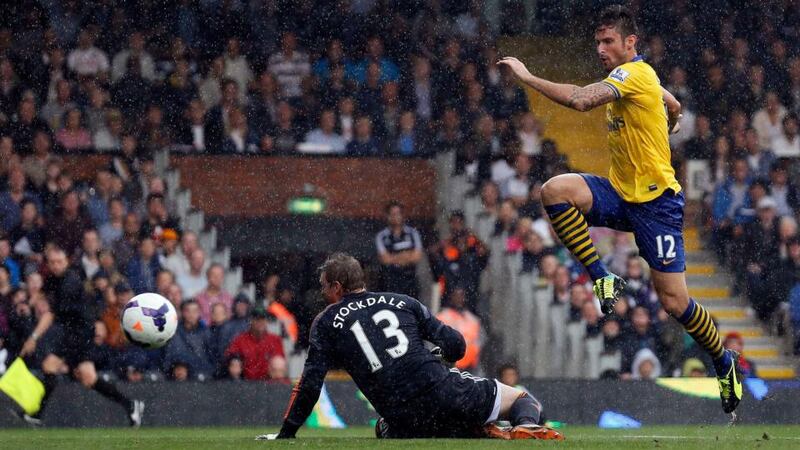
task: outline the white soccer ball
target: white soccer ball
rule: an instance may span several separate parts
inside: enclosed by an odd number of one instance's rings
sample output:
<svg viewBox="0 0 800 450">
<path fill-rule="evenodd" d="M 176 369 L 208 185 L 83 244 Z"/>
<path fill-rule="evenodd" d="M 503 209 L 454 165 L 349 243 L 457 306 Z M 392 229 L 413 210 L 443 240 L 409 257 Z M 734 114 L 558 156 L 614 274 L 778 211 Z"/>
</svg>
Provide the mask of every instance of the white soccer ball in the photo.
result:
<svg viewBox="0 0 800 450">
<path fill-rule="evenodd" d="M 175 309 L 171 302 L 159 294 L 153 293 L 143 293 L 132 298 L 124 307 L 121 320 L 124 332 L 129 341 L 142 347 L 151 349 L 162 347 L 172 338 L 176 331 L 178 322 L 178 317 Z"/>
</svg>

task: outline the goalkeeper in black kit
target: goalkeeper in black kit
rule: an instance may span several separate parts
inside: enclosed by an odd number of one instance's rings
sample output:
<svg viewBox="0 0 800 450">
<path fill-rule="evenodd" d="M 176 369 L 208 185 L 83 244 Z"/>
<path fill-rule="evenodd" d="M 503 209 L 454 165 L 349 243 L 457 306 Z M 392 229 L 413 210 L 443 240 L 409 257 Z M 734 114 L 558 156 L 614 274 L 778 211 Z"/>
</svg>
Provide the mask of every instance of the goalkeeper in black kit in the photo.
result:
<svg viewBox="0 0 800 450">
<path fill-rule="evenodd" d="M 460 333 L 436 319 L 427 308 L 414 298 L 395 293 L 376 293 L 366 291 L 363 270 L 356 259 L 343 253 L 337 253 L 328 258 L 320 269 L 321 292 L 330 305 L 316 317 L 310 331 L 310 349 L 301 379 L 294 388 L 280 433 L 260 436 L 256 439 L 272 439 L 293 438 L 316 404 L 327 371 L 332 368 L 344 368 L 381 417 L 376 426 L 376 435 L 380 438 L 471 438 L 488 437 L 506 439 L 563 439 L 561 434 L 540 424 L 542 410 L 539 402 L 527 393 L 494 380 L 476 377 L 456 369 L 449 369 L 425 347 L 425 340 L 440 347 L 443 359 L 455 362 L 464 356 L 466 343 Z M 510 421 L 511 426 L 502 427 L 494 423 L 498 420 Z"/>
</svg>

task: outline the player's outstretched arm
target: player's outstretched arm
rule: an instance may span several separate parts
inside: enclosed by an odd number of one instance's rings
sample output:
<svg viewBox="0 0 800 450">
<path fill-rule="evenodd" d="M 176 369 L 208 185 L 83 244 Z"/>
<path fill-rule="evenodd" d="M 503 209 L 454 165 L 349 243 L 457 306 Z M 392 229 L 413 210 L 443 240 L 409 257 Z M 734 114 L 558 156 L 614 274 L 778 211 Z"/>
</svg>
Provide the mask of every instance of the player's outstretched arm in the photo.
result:
<svg viewBox="0 0 800 450">
<path fill-rule="evenodd" d="M 523 83 L 534 89 L 553 101 L 564 106 L 580 111 L 587 111 L 616 99 L 614 91 L 607 85 L 600 82 L 581 87 L 576 85 L 552 82 L 531 74 L 524 64 L 514 57 L 504 57 L 496 64 L 508 66 L 517 78 Z"/>
<path fill-rule="evenodd" d="M 281 429 L 276 437 L 280 439 L 285 438 L 294 438 L 297 431 L 307 419 L 319 398 L 326 374 L 330 365 L 326 351 L 329 347 L 321 333 L 315 321 L 310 332 L 310 341 L 309 354 L 304 366 L 303 374 L 292 392 Z"/>
<path fill-rule="evenodd" d="M 677 133 L 680 129 L 679 120 L 681 116 L 682 107 L 679 101 L 668 91 L 662 87 L 663 98 L 667 108 L 669 128 L 671 134 Z"/>
<path fill-rule="evenodd" d="M 444 360 L 450 362 L 456 362 L 464 357 L 466 350 L 466 342 L 463 336 L 456 330 L 442 322 L 430 313 L 429 309 L 416 300 L 414 310 L 417 316 L 420 332 L 420 336 L 425 340 L 441 348 L 441 355 Z"/>
</svg>

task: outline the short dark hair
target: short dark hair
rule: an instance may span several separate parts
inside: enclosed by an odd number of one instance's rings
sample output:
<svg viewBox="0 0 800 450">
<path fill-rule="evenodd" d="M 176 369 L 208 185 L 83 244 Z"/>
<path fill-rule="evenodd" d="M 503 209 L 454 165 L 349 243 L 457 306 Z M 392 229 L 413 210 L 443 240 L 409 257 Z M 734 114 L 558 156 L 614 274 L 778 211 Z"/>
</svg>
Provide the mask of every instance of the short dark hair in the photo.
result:
<svg viewBox="0 0 800 450">
<path fill-rule="evenodd" d="M 511 363 L 507 363 L 500 366 L 497 373 L 498 377 L 502 377 L 503 373 L 508 370 L 512 370 L 518 373 L 519 375 L 519 370 L 517 366 Z"/>
<path fill-rule="evenodd" d="M 635 19 L 634 15 L 631 10 L 624 6 L 620 5 L 609 5 L 600 12 L 595 29 L 596 32 L 603 28 L 608 27 L 615 28 L 624 38 L 630 35 L 639 35 L 639 31 Z"/>
<path fill-rule="evenodd" d="M 320 273 L 325 275 L 326 281 L 329 283 L 339 282 L 342 286 L 345 292 L 350 292 L 365 288 L 365 278 L 363 270 L 359 262 L 353 257 L 345 253 L 337 252 L 328 257 L 326 261 L 319 268 Z"/>
<path fill-rule="evenodd" d="M 152 202 L 158 200 L 162 202 L 164 202 L 165 198 L 163 194 L 159 193 L 155 192 L 157 193 L 151 193 L 147 196 L 146 203 L 148 206 Z"/>
<path fill-rule="evenodd" d="M 400 208 L 402 213 L 404 208 L 402 204 L 398 201 L 396 200 L 390 200 L 386 205 L 384 210 L 387 215 L 389 214 L 394 207 L 396 207 Z"/>
</svg>

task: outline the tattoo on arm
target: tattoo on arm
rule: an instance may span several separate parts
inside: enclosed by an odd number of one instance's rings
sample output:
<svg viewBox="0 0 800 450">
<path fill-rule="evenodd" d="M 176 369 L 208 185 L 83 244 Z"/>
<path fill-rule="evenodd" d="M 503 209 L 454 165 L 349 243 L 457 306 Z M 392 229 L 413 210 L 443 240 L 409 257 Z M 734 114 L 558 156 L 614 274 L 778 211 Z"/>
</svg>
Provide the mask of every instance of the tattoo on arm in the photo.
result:
<svg viewBox="0 0 800 450">
<path fill-rule="evenodd" d="M 616 99 L 615 93 L 610 86 L 602 82 L 598 82 L 582 87 L 576 87 L 570 96 L 566 105 L 579 111 L 587 111 L 599 106 L 610 102 Z"/>
</svg>

